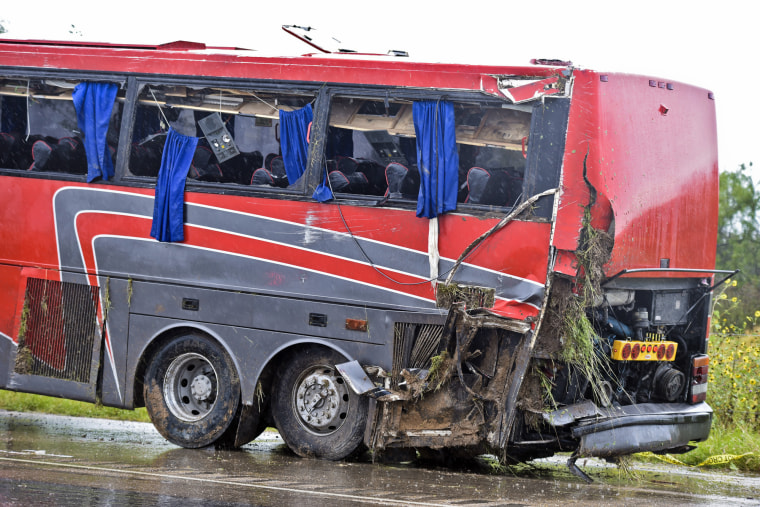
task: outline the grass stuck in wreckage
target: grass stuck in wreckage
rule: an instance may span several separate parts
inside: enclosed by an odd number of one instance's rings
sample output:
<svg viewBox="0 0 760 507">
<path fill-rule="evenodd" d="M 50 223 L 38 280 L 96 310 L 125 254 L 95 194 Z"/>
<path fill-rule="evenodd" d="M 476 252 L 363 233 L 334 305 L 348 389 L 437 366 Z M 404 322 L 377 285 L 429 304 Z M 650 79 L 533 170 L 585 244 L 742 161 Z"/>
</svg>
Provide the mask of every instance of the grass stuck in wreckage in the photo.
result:
<svg viewBox="0 0 760 507">
<path fill-rule="evenodd" d="M 760 473 L 760 308 L 738 322 L 729 322 L 723 315 L 739 301 L 732 294 L 736 287 L 734 282 L 725 292 L 716 298 L 717 303 L 713 314 L 711 335 L 709 340 L 710 374 L 707 401 L 714 410 L 713 426 L 710 437 L 688 453 L 673 456 L 673 461 L 666 457 L 657 458 L 650 455 L 634 454 L 634 460 L 681 462 L 677 466 L 727 469 Z M 41 412 L 78 417 L 91 417 L 146 422 L 150 422 L 146 409 L 125 410 L 88 403 L 37 395 L 0 390 L 0 409 L 21 412 Z"/>
</svg>

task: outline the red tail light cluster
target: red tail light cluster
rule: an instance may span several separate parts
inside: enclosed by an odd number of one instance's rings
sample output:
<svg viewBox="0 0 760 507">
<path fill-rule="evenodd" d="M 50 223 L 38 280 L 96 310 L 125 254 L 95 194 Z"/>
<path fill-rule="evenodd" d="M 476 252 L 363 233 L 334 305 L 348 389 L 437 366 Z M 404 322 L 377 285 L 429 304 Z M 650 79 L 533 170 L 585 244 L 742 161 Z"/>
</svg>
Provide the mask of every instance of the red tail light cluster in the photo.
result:
<svg viewBox="0 0 760 507">
<path fill-rule="evenodd" d="M 692 404 L 703 402 L 706 398 L 709 366 L 709 357 L 706 355 L 697 355 L 692 360 L 692 370 L 689 399 Z"/>
<path fill-rule="evenodd" d="M 675 358 L 678 344 L 675 342 L 666 341 L 646 342 L 644 341 L 614 340 L 611 356 L 613 360 L 632 361 L 673 361 Z"/>
</svg>

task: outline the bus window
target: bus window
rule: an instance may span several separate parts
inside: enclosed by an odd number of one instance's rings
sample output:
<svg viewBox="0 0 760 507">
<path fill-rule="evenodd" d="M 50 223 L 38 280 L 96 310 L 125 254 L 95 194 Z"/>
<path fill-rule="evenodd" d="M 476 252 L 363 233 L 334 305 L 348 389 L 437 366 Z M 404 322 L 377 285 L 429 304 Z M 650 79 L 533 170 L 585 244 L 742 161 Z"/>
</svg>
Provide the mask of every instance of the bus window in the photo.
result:
<svg viewBox="0 0 760 507">
<path fill-rule="evenodd" d="M 279 111 L 293 111 L 313 102 L 314 96 L 273 91 L 244 90 L 224 88 L 197 88 L 186 86 L 149 84 L 141 89 L 135 115 L 129 166 L 129 173 L 134 176 L 157 178 L 166 135 L 170 126 L 183 135 L 199 137 L 199 142 L 187 178 L 189 182 L 210 182 L 261 187 L 287 187 L 293 183 L 288 181 L 280 149 Z"/>
<path fill-rule="evenodd" d="M 412 101 L 337 96 L 332 101 L 325 155 L 325 161 L 332 190 L 337 193 L 385 196 L 391 199 L 417 200 L 420 181 L 418 169 Z M 493 105 L 454 102 L 455 110 L 457 149 L 459 156 L 459 183 L 458 202 L 469 205 L 512 206 L 521 197 L 525 163 L 525 146 L 530 126 L 530 111 L 504 108 L 501 103 Z"/>
<path fill-rule="evenodd" d="M 524 149 L 530 129 L 530 112 L 504 108 L 500 105 L 467 104 L 455 103 L 455 111 L 457 130 L 457 140 L 459 159 L 459 188 L 458 201 L 466 204 L 511 207 L 517 202 L 521 195 L 525 168 L 525 153 Z"/>
<path fill-rule="evenodd" d="M 395 131 L 396 127 L 407 119 L 411 122 L 412 101 L 387 101 L 378 99 L 335 97 L 332 102 L 326 143 L 325 158 L 330 184 L 334 193 L 342 193 L 381 196 L 388 194 L 393 198 L 415 199 L 419 189 L 419 176 L 416 165 L 416 144 L 413 131 Z"/>
<path fill-rule="evenodd" d="M 55 79 L 7 79 L 0 79 L 0 168 L 40 172 L 63 173 L 82 175 L 87 174 L 87 162 L 83 140 L 85 135 L 79 130 L 77 115 L 72 96 L 78 81 Z M 119 89 L 112 111 L 106 139 L 108 150 L 114 163 L 118 144 L 120 122 L 124 91 Z"/>
</svg>

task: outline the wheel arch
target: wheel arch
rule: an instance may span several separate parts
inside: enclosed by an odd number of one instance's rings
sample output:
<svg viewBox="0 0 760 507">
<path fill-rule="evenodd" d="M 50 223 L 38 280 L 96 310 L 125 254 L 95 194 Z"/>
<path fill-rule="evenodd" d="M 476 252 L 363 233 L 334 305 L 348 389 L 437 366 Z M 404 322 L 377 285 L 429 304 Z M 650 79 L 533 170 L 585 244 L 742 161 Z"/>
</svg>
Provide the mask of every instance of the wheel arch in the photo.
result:
<svg viewBox="0 0 760 507">
<path fill-rule="evenodd" d="M 151 338 L 147 340 L 139 354 L 139 358 L 136 364 L 132 381 L 134 407 L 144 407 L 145 403 L 143 395 L 144 377 L 152 359 L 159 350 L 170 341 L 184 334 L 193 333 L 201 333 L 218 344 L 229 355 L 236 370 L 236 375 L 240 379 L 240 364 L 225 340 L 220 336 L 204 326 L 186 322 L 182 322 L 167 326 L 157 331 Z M 244 399 L 246 395 L 242 392 L 243 384 L 241 380 L 241 395 Z"/>
<path fill-rule="evenodd" d="M 259 374 L 254 380 L 256 387 L 261 383 L 264 393 L 271 393 L 271 383 L 276 373 L 277 369 L 281 366 L 292 356 L 298 353 L 298 351 L 311 347 L 320 347 L 334 351 L 340 354 L 348 361 L 354 360 L 354 356 L 344 348 L 339 346 L 334 341 L 315 338 L 305 337 L 300 339 L 288 341 L 276 349 L 266 358 Z M 247 403 L 244 398 L 243 403 Z"/>
</svg>

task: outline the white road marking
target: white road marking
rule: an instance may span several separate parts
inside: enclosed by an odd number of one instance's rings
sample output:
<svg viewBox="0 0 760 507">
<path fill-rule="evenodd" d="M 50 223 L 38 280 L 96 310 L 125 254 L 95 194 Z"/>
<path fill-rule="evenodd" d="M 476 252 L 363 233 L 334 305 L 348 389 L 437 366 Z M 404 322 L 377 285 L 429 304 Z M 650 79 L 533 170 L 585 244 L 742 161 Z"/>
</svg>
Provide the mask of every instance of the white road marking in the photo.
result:
<svg viewBox="0 0 760 507">
<path fill-rule="evenodd" d="M 366 503 L 389 505 L 430 506 L 442 506 L 447 504 L 417 502 L 391 499 L 386 497 L 372 497 L 315 491 L 293 488 L 263 485 L 221 480 L 174 475 L 130 470 L 124 470 L 95 466 L 53 462 L 15 458 L 0 457 L 0 461 L 33 464 L 75 469 L 124 474 L 128 475 L 145 476 L 166 479 L 183 480 L 204 483 L 209 483 L 236 486 L 248 488 L 271 490 L 323 497 L 328 497 L 344 499 Z"/>
</svg>

